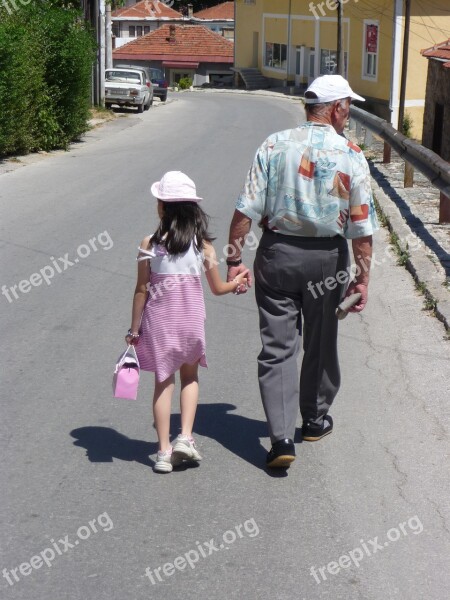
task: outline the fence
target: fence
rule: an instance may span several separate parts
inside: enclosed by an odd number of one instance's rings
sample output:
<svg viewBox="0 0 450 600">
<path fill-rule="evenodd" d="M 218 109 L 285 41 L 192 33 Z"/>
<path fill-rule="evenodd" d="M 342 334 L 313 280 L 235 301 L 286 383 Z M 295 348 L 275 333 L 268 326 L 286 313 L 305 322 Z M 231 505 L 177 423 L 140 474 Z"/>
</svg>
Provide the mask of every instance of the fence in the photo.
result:
<svg viewBox="0 0 450 600">
<path fill-rule="evenodd" d="M 370 147 L 372 132 L 376 134 L 385 141 L 384 162 L 390 162 L 390 149 L 394 149 L 405 162 L 405 187 L 413 187 L 413 168 L 418 169 L 436 187 L 441 191 L 439 219 L 439 223 L 450 223 L 450 164 L 444 160 L 437 154 L 405 136 L 394 128 L 390 123 L 357 107 L 352 106 L 350 114 L 350 125 L 352 129 L 352 121 L 356 121 L 356 131 L 359 136 L 365 127 L 365 144 Z"/>
</svg>

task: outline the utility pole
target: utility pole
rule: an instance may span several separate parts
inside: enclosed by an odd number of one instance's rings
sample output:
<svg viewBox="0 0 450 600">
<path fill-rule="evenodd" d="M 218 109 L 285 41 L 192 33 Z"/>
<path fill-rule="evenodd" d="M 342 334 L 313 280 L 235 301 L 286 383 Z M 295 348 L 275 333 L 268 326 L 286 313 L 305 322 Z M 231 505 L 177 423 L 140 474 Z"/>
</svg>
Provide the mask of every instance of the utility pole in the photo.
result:
<svg viewBox="0 0 450 600">
<path fill-rule="evenodd" d="M 287 45 L 286 68 L 286 85 L 289 86 L 289 81 L 291 61 L 290 59 L 291 57 L 291 0 L 288 0 L 288 22 L 287 41 Z"/>
<path fill-rule="evenodd" d="M 343 6 L 343 0 L 337 0 L 337 12 L 338 10 L 337 23 L 338 28 L 337 31 L 337 73 L 345 77 L 345 69 L 344 52 L 342 40 L 343 40 L 343 15 L 344 11 Z"/>
<path fill-rule="evenodd" d="M 403 132 L 403 125 L 405 109 L 406 86 L 407 78 L 409 43 L 410 24 L 411 6 L 411 0 L 405 0 L 405 22 L 404 33 L 403 48 L 402 67 L 401 82 L 399 106 L 398 127 L 398 131 Z"/>
</svg>

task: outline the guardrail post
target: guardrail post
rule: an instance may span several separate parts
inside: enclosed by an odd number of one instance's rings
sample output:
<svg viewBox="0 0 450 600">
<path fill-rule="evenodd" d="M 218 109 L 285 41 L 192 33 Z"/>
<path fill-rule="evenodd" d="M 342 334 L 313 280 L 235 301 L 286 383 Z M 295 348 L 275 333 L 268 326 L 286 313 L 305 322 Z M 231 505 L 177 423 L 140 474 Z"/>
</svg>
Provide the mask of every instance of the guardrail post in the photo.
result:
<svg viewBox="0 0 450 600">
<path fill-rule="evenodd" d="M 391 161 L 391 147 L 385 140 L 383 150 L 383 164 L 389 164 Z"/>
<path fill-rule="evenodd" d="M 440 199 L 439 220 L 439 224 L 450 223 L 450 198 L 446 196 L 442 191 L 440 194 Z"/>
<path fill-rule="evenodd" d="M 405 161 L 404 182 L 404 188 L 408 188 L 413 187 L 414 181 L 414 168 L 409 162 Z"/>
</svg>

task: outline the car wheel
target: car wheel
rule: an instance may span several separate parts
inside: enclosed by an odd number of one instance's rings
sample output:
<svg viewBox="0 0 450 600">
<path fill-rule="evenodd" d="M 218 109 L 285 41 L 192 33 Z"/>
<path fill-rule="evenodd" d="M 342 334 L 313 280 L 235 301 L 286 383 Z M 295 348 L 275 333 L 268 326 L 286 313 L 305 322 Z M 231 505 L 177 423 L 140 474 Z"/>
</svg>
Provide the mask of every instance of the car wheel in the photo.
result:
<svg viewBox="0 0 450 600">
<path fill-rule="evenodd" d="M 137 112 L 139 113 L 143 113 L 144 109 L 144 103 L 142 103 L 138 105 L 137 110 L 138 108 Z"/>
<path fill-rule="evenodd" d="M 153 98 L 154 97 L 150 98 L 148 103 L 145 106 L 145 110 L 147 111 L 152 106 L 153 102 Z"/>
<path fill-rule="evenodd" d="M 167 99 L 167 92 L 166 94 L 160 97 L 161 102 L 165 102 Z"/>
<path fill-rule="evenodd" d="M 106 109 L 110 109 L 111 111 L 112 107 L 112 103 L 105 103 L 105 107 Z"/>
</svg>

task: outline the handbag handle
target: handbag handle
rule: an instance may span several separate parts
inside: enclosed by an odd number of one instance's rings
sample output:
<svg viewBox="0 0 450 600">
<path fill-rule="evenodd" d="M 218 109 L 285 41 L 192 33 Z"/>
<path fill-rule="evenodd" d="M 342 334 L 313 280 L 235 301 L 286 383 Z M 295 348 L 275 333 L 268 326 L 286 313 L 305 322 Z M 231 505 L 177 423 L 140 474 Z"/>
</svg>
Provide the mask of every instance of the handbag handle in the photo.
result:
<svg viewBox="0 0 450 600">
<path fill-rule="evenodd" d="M 129 344 L 127 348 L 124 352 L 119 361 L 117 366 L 120 368 L 124 364 L 126 356 L 130 353 L 130 349 L 132 349 L 138 367 L 140 370 L 140 366 L 136 351 L 134 345 L 130 344 Z"/>
</svg>

